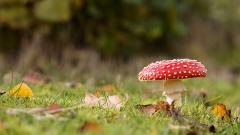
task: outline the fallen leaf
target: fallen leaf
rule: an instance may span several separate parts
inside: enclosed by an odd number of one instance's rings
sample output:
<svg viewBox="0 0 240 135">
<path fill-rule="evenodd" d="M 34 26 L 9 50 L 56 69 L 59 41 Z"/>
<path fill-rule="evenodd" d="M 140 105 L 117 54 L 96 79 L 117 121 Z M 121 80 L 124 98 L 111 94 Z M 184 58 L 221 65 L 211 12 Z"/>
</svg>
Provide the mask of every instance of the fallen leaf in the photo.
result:
<svg viewBox="0 0 240 135">
<path fill-rule="evenodd" d="M 85 122 L 79 129 L 80 132 L 85 132 L 89 131 L 98 132 L 98 134 L 102 132 L 102 129 L 101 129 L 99 124 L 95 122 Z"/>
<path fill-rule="evenodd" d="M 217 117 L 217 118 L 221 118 L 222 120 L 225 119 L 229 119 L 231 116 L 231 111 L 229 110 L 227 110 L 226 106 L 223 104 L 215 104 L 213 107 L 212 111 L 211 111 L 213 115 Z"/>
<path fill-rule="evenodd" d="M 53 103 L 55 104 L 51 104 L 47 106 L 47 109 L 50 110 L 55 110 L 61 108 L 59 104 Z"/>
<path fill-rule="evenodd" d="M 215 127 L 212 125 L 203 124 L 197 121 L 191 119 L 191 118 L 184 116 L 181 112 L 180 108 L 175 108 L 174 105 L 175 104 L 171 105 L 170 106 L 167 102 L 161 101 L 157 104 L 139 105 L 136 106 L 139 111 L 143 113 L 148 113 L 146 114 L 152 115 L 159 111 L 164 111 L 167 115 L 180 123 L 186 123 L 186 125 L 185 126 L 181 125 L 170 125 L 170 128 L 173 129 L 187 129 L 194 128 L 204 130 L 209 130 L 211 132 L 215 132 Z"/>
<path fill-rule="evenodd" d="M 96 97 L 100 97 L 101 95 L 102 94 L 98 91 L 96 91 L 92 94 L 96 96 Z"/>
<path fill-rule="evenodd" d="M 56 114 L 63 111 L 60 105 L 55 103 L 53 104 L 51 104 L 47 106 L 47 112 L 51 114 Z"/>
<path fill-rule="evenodd" d="M 150 115 L 152 115 L 158 111 L 161 110 L 167 113 L 168 115 L 170 112 L 170 106 L 167 102 L 161 101 L 157 104 L 153 104 L 143 105 L 137 105 L 138 110 L 141 112 L 146 113 Z"/>
<path fill-rule="evenodd" d="M 112 105 L 120 106 L 121 104 L 121 100 L 119 96 L 115 95 L 111 96 L 110 97 L 109 95 L 108 100 Z"/>
<path fill-rule="evenodd" d="M 33 94 L 31 88 L 25 83 L 23 82 L 16 85 L 16 86 L 9 91 L 9 95 L 12 96 L 26 97 L 30 97 L 34 95 Z"/>
<path fill-rule="evenodd" d="M 150 114 L 148 115 L 153 115 L 155 113 L 159 110 L 159 107 L 157 105 L 149 104 L 147 105 L 138 105 L 136 106 L 139 111 L 143 113 Z"/>
<path fill-rule="evenodd" d="M 163 110 L 167 112 L 170 112 L 170 108 L 171 106 L 167 103 L 169 102 L 161 101 L 157 104 L 157 105 L 159 109 Z"/>
<path fill-rule="evenodd" d="M 122 103 L 120 97 L 116 95 L 112 95 L 114 96 L 109 96 L 106 103 L 102 105 L 104 109 L 105 108 L 114 108 L 118 110 L 120 110 L 121 106 L 122 108 Z"/>
<path fill-rule="evenodd" d="M 82 100 L 84 106 L 93 107 L 94 106 L 98 106 L 99 105 L 99 101 L 100 101 L 99 97 L 95 96 L 95 95 L 90 93 L 86 93 L 84 98 L 83 101 Z"/>
<path fill-rule="evenodd" d="M 122 106 L 123 105 L 121 100 L 119 96 L 115 95 L 109 96 L 106 98 L 99 96 L 101 97 L 97 97 L 97 96 L 93 94 L 87 93 L 84 98 L 82 102 L 83 104 L 83 106 L 90 107 L 97 107 L 108 108 L 112 108 L 117 110 L 121 110 L 120 109 Z"/>
</svg>

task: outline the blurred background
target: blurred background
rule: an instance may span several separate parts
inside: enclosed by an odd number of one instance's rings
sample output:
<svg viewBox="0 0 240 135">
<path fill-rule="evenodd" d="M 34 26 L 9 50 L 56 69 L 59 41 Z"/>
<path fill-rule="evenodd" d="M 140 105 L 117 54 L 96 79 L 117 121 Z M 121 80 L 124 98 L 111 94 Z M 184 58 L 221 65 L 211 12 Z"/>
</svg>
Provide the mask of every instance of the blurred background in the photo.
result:
<svg viewBox="0 0 240 135">
<path fill-rule="evenodd" d="M 131 75 L 137 76 L 142 67 L 157 60 L 177 58 L 186 58 L 197 59 L 206 65 L 209 70 L 210 76 L 216 79 L 226 79 L 234 82 L 240 79 L 240 0 L 144 0 L 0 0 L 0 69 L 2 76 L 9 72 L 15 72 L 23 74 L 30 72 L 38 72 L 42 74 L 53 74 L 58 75 L 60 79 L 64 77 L 81 79 L 87 77 L 100 78 L 114 75 L 118 76 Z"/>
</svg>

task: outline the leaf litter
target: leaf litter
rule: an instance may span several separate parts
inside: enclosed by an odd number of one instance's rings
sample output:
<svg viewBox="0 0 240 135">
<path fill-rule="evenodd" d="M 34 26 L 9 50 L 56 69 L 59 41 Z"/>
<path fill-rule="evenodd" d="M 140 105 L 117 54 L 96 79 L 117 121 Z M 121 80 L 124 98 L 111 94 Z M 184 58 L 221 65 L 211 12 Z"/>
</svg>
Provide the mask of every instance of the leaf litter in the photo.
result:
<svg viewBox="0 0 240 135">
<path fill-rule="evenodd" d="M 214 116 L 223 120 L 230 120 L 231 116 L 231 110 L 227 110 L 227 107 L 223 104 L 220 103 L 216 104 L 213 106 L 211 111 Z"/>
<path fill-rule="evenodd" d="M 86 93 L 85 96 L 80 104 L 72 107 L 63 108 L 58 104 L 51 104 L 46 107 L 42 107 L 27 109 L 16 109 L 12 108 L 7 110 L 7 113 L 11 115 L 15 115 L 21 113 L 26 113 L 32 115 L 37 119 L 52 118 L 60 120 L 64 120 L 64 118 L 59 116 L 62 113 L 71 110 L 83 107 L 98 107 L 106 109 L 114 109 L 118 111 L 120 110 L 123 105 L 123 104 L 127 102 L 129 98 L 128 94 L 125 94 L 125 96 L 124 103 L 120 96 L 116 95 L 105 96 L 105 97 L 101 96 L 101 93 L 104 92 L 110 94 L 116 91 L 116 87 L 113 85 L 107 85 L 102 87 L 100 88 L 102 89 L 97 89 L 97 93 Z M 199 129 L 208 130 L 211 132 L 215 132 L 216 130 L 214 126 L 200 123 L 185 116 L 181 113 L 180 108 L 175 108 L 174 105 L 169 105 L 167 102 L 161 101 L 159 103 L 155 104 L 140 105 L 136 105 L 136 107 L 140 112 L 145 113 L 149 115 L 153 115 L 160 111 L 164 112 L 170 117 L 171 117 L 179 122 L 180 123 L 184 123 L 180 125 L 175 125 L 169 124 L 169 128 L 173 130 L 178 129 Z M 231 117 L 231 111 L 226 109 L 226 106 L 223 104 L 217 104 L 215 105 L 214 105 L 211 112 L 215 116 L 222 119 L 229 118 Z M 93 122 L 87 122 L 81 127 L 80 127 L 79 131 L 83 132 L 92 128 L 94 130 L 98 128 L 98 124 L 97 124 Z"/>
<path fill-rule="evenodd" d="M 109 96 L 107 97 L 97 96 L 93 94 L 90 93 L 86 93 L 85 96 L 82 101 L 83 105 L 83 106 L 88 107 L 95 107 L 108 108 L 117 109 L 115 110 L 120 110 L 123 105 L 122 101 L 120 97 L 121 96 L 115 95 Z"/>
<path fill-rule="evenodd" d="M 32 97 L 33 95 L 32 90 L 26 83 L 22 82 L 20 83 L 15 86 L 9 91 L 8 95 L 12 96 L 23 97 Z"/>
<path fill-rule="evenodd" d="M 207 130 L 211 132 L 215 132 L 215 127 L 212 125 L 203 124 L 185 116 L 185 115 L 181 113 L 181 109 L 174 106 L 174 104 L 170 105 L 167 102 L 163 101 L 158 102 L 160 103 L 155 104 L 141 105 L 137 105 L 136 107 L 140 112 L 145 113 L 149 115 L 153 115 L 160 111 L 165 112 L 169 117 L 173 117 L 172 118 L 182 124 L 180 125 L 169 125 L 169 128 L 173 130 L 178 129 L 196 129 Z"/>
<path fill-rule="evenodd" d="M 137 105 L 136 107 L 140 112 L 145 113 L 151 115 L 152 115 L 161 110 L 167 112 L 169 115 L 170 111 L 170 106 L 167 102 L 161 101 L 159 103 L 155 104 L 141 105 Z"/>
<path fill-rule="evenodd" d="M 123 105 L 122 101 L 120 97 L 120 96 L 115 95 L 109 96 L 106 98 L 102 97 L 98 97 L 93 94 L 87 93 L 81 103 L 77 105 L 70 107 L 63 108 L 58 104 L 51 104 L 46 107 L 27 108 L 22 109 L 18 108 L 11 108 L 6 111 L 9 115 L 15 115 L 19 114 L 24 113 L 31 115 L 37 119 L 53 118 L 54 119 L 58 118 L 58 120 L 66 120 L 62 117 L 60 117 L 62 113 L 66 112 L 83 107 L 100 107 L 106 109 L 115 109 L 116 111 L 120 111 L 120 109 Z"/>
</svg>

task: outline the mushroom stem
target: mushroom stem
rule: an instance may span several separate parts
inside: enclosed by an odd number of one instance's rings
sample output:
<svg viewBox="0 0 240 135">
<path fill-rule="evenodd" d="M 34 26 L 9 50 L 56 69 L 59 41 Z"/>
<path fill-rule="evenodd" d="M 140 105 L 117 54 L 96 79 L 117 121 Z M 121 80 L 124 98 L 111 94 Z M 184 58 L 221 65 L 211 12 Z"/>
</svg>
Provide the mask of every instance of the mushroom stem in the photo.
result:
<svg viewBox="0 0 240 135">
<path fill-rule="evenodd" d="M 179 101 L 179 102 L 181 106 L 182 101 L 181 103 L 181 98 L 185 91 L 185 87 L 181 80 L 177 79 L 178 80 L 166 80 L 164 83 L 164 89 L 163 96 L 165 96 L 167 101 L 170 105 L 175 101 Z"/>
</svg>

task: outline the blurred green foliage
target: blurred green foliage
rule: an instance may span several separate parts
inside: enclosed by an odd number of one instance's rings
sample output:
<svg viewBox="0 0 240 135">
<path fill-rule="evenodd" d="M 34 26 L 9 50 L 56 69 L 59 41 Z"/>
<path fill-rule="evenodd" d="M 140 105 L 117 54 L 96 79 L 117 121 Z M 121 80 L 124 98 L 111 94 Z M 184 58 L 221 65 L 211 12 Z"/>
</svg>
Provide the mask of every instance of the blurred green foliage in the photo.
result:
<svg viewBox="0 0 240 135">
<path fill-rule="evenodd" d="M 63 36 L 70 41 L 76 41 L 78 45 L 89 45 L 95 48 L 105 55 L 114 55 L 119 53 L 128 55 L 135 51 L 147 48 L 156 48 L 160 45 L 179 36 L 186 34 L 187 30 L 186 23 L 186 18 L 189 16 L 200 16 L 208 13 L 207 1 L 201 0 L 119 0 L 0 0 L 0 34 L 2 39 L 8 39 L 10 35 L 12 40 L 18 40 L 16 41 L 0 40 L 1 47 L 6 46 L 11 42 L 11 46 L 15 47 L 19 46 L 21 38 L 25 33 L 39 29 L 43 26 L 49 28 L 49 35 L 54 35 L 55 39 L 61 38 Z M 7 28 L 9 31 L 6 38 L 4 36 Z M 20 35 L 15 33 L 17 31 L 24 34 Z M 20 38 L 13 37 L 15 36 L 20 36 Z"/>
<path fill-rule="evenodd" d="M 240 21 L 240 1 L 238 0 L 230 0 L 232 1 L 224 0 L 213 0 L 209 3 L 211 4 L 213 8 L 212 9 L 211 16 L 215 19 L 219 20 L 219 21 L 228 25 L 239 25 Z"/>
</svg>

